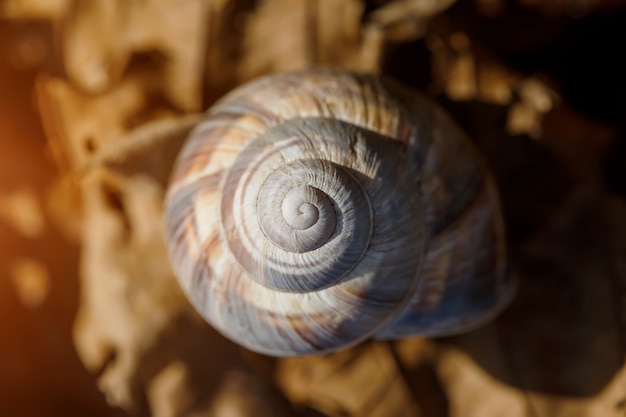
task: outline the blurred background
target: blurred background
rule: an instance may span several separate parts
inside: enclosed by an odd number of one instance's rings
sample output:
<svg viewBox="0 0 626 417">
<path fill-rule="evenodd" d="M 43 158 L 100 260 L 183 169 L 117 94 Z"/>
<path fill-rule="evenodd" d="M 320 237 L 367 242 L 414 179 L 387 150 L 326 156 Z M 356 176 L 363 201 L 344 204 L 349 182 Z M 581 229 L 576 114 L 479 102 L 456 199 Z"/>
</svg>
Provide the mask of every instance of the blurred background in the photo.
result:
<svg viewBox="0 0 626 417">
<path fill-rule="evenodd" d="M 173 42 L 135 32 L 107 45 L 103 41 L 121 16 L 158 29 L 162 18 L 176 8 L 184 20 L 184 9 L 174 1 L 129 2 L 134 10 L 126 14 L 105 3 L 67 0 L 45 2 L 0 0 L 0 415 L 13 417 L 92 416 L 124 416 L 122 402 L 106 401 L 96 382 L 102 369 L 87 371 L 73 343 L 72 330 L 79 306 L 81 241 L 81 199 L 64 189 L 63 182 L 88 156 L 71 148 L 75 137 L 68 117 L 100 117 L 102 109 L 88 116 L 80 112 L 81 102 L 93 103 L 128 82 L 145 92 L 138 104 L 126 104 L 124 92 L 106 105 L 128 109 L 118 130 L 93 137 L 82 149 L 107 147 L 106 141 L 151 120 L 200 111 L 237 84 L 260 74 L 322 63 L 384 73 L 426 91 L 445 105 L 478 143 L 495 172 L 502 191 L 513 256 L 527 283 L 508 318 L 514 324 L 528 309 L 553 300 L 534 294 L 545 290 L 557 295 L 562 287 L 582 289 L 558 262 L 574 262 L 567 271 L 578 269 L 572 258 L 597 242 L 605 257 L 593 258 L 593 264 L 616 264 L 606 283 L 612 304 L 609 323 L 591 318 L 589 328 L 611 333 L 598 348 L 585 346 L 595 333 L 575 328 L 572 336 L 543 348 L 566 353 L 569 360 L 591 367 L 599 360 L 603 375 L 587 377 L 592 387 L 577 386 L 572 380 L 587 378 L 585 372 L 517 379 L 486 370 L 513 389 L 572 398 L 585 397 L 591 406 L 555 401 L 513 415 L 546 416 L 626 416 L 626 379 L 623 368 L 626 328 L 625 247 L 611 236 L 622 229 L 579 220 L 580 208 L 562 213 L 575 189 L 593 195 L 582 206 L 593 207 L 600 197 L 619 203 L 626 195 L 626 29 L 626 1 L 616 0 L 573 0 L 345 1 L 343 12 L 335 14 L 329 2 L 303 2 L 317 21 L 307 30 L 316 32 L 314 54 L 302 53 L 298 36 L 291 36 L 292 46 L 279 39 L 289 38 L 291 26 L 279 23 L 291 18 L 310 23 L 310 16 L 278 1 L 197 1 L 204 14 L 193 34 L 172 31 Z M 443 388 L 441 405 L 421 404 L 421 415 L 466 415 L 454 407 L 455 396 L 439 375 Z M 101 48 L 107 58 L 105 76 L 94 70 L 90 48 Z M 437 348 L 457 347 L 482 363 L 465 339 L 443 341 Z M 188 44 L 187 35 L 197 40 L 198 57 L 178 53 L 177 44 Z M 308 415 L 335 415 L 312 399 L 305 400 Z M 179 98 L 172 85 L 186 79 L 183 91 L 200 86 L 193 98 Z M 586 228 L 584 235 L 553 231 L 569 221 Z M 546 260 L 545 249 L 559 247 L 564 239 L 575 247 Z M 93 22 L 107 21 L 93 38 L 85 29 Z M 51 83 L 58 82 L 78 93 L 65 97 Z M 176 69 L 177 60 L 195 63 L 193 69 Z M 586 210 L 581 217 L 601 218 L 603 211 Z M 589 312 L 605 299 L 600 297 L 583 310 Z M 263 368 L 258 359 L 247 359 L 253 369 Z M 581 279 L 601 279 L 594 269 Z M 281 394 L 296 402 L 288 389 L 280 388 Z M 606 217 L 623 216 L 621 207 Z M 592 399 L 601 397 L 609 385 L 612 391 L 597 402 Z M 606 353 L 610 363 L 597 359 Z M 146 18 L 136 19 L 144 7 Z"/>
<path fill-rule="evenodd" d="M 78 304 L 78 245 L 69 241 L 52 224 L 46 206 L 53 181 L 60 174 L 48 148 L 35 103 L 33 89 L 36 75 L 50 62 L 50 33 L 46 33 L 41 22 L 16 22 L 4 19 L 0 23 L 0 307 L 0 414 L 7 416 L 48 416 L 75 415 L 114 416 L 123 414 L 107 406 L 95 383 L 95 376 L 89 374 L 79 360 L 71 340 L 71 328 Z"/>
</svg>

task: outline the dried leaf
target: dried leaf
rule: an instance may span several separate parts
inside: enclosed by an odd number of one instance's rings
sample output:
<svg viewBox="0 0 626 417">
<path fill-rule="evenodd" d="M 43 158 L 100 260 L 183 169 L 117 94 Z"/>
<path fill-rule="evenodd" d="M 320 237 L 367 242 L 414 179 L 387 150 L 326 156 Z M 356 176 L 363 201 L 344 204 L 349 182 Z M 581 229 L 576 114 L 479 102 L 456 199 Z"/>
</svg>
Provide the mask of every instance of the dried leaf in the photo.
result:
<svg viewBox="0 0 626 417">
<path fill-rule="evenodd" d="M 616 405 L 626 397 L 624 374 L 626 348 L 623 344 L 626 319 L 622 307 L 626 299 L 624 280 L 626 264 L 626 204 L 599 194 L 592 189 L 583 187 L 572 195 L 549 227 L 528 244 L 521 260 L 523 278 L 518 297 L 509 310 L 494 324 L 478 331 L 451 339 L 462 352 L 444 349 L 438 366 L 450 401 L 452 416 L 479 415 L 488 417 L 502 415 L 552 417 L 569 416 L 575 409 L 579 416 L 619 416 L 623 414 Z"/>
<path fill-rule="evenodd" d="M 249 15 L 246 19 L 243 43 L 243 54 L 239 69 L 239 79 L 244 80 L 252 78 L 260 74 L 298 69 L 312 65 L 315 61 L 315 34 L 312 27 L 313 21 L 309 11 L 309 2 L 296 2 L 285 0 L 268 0 L 261 3 L 254 13 Z M 284 35 L 289 32 L 289 36 Z"/>
<path fill-rule="evenodd" d="M 348 68 L 369 72 L 378 72 L 384 41 L 381 30 L 374 24 L 362 29 L 360 24 L 364 9 L 362 3 L 357 0 L 334 1 L 322 0 L 311 2 L 296 2 L 285 0 L 269 0 L 262 2 L 258 10 L 247 18 L 243 55 L 239 72 L 242 81 L 264 73 L 294 70 L 321 64 Z M 291 35 L 284 36 L 285 32 Z"/>
<path fill-rule="evenodd" d="M 16 19 L 41 19 L 56 20 L 60 18 L 63 14 L 67 12 L 72 0 L 6 0 L 0 4 L 0 15 L 7 18 Z"/>
<path fill-rule="evenodd" d="M 530 78 L 523 80 L 517 85 L 516 90 L 519 100 L 511 108 L 508 116 L 507 127 L 507 131 L 511 134 L 526 134 L 536 139 L 542 137 L 543 115 L 552 110 L 558 100 L 558 95 L 538 80 Z"/>
<path fill-rule="evenodd" d="M 3 220 L 14 228 L 23 235 L 32 239 L 39 237 L 44 232 L 45 226 L 45 221 L 34 190 L 28 189 L 22 189 L 6 194 L 0 194 L 0 220 Z"/>
<path fill-rule="evenodd" d="M 119 84 L 133 56 L 140 54 L 148 54 L 154 57 L 149 63 L 160 80 L 159 85 L 163 94 L 176 108 L 186 111 L 197 111 L 201 108 L 202 90 L 201 86 L 206 34 L 206 0 L 173 1 L 169 0 L 127 1 L 93 0 L 75 0 L 72 14 L 68 16 L 63 26 L 63 54 L 65 68 L 70 79 L 79 88 L 92 92 L 101 92 Z"/>
<path fill-rule="evenodd" d="M 147 391 L 152 402 L 148 404 L 158 415 L 170 410 L 184 410 L 206 407 L 206 401 L 219 382 L 222 375 L 217 371 L 240 367 L 237 351 L 232 349 L 231 344 L 216 334 L 197 316 L 188 303 L 171 272 L 165 248 L 161 220 L 163 193 L 163 184 L 153 176 L 139 173 L 123 176 L 113 171 L 100 168 L 92 170 L 82 182 L 84 209 L 83 245 L 81 262 L 82 280 L 82 296 L 74 332 L 76 348 L 84 364 L 91 370 L 103 370 L 98 382 L 109 403 L 136 412 L 141 412 L 144 403 L 142 399 Z M 186 386 L 190 399 L 176 394 L 179 385 Z M 185 365 L 172 365 L 173 360 Z M 194 383 L 199 378 L 201 385 Z M 206 360 L 212 357 L 220 360 Z"/>
<path fill-rule="evenodd" d="M 288 405 L 268 383 L 260 378 L 239 372 L 230 372 L 225 375 L 221 386 L 212 402 L 211 411 L 208 417 L 220 417 L 224 416 L 241 417 L 270 417 L 293 416 L 299 414 L 290 409 Z"/>
<path fill-rule="evenodd" d="M 49 293 L 51 284 L 47 267 L 40 261 L 34 259 L 20 258 L 13 261 L 9 266 L 9 274 L 15 290 L 20 300 L 25 307 L 32 309 L 39 307 L 46 299 Z"/>
<path fill-rule="evenodd" d="M 75 170 L 85 165 L 95 153 L 109 146 L 114 146 L 123 136 L 132 117 L 137 115 L 145 106 L 146 94 L 138 83 L 130 81 L 121 84 L 107 93 L 99 96 L 91 96 L 81 92 L 65 81 L 57 78 L 41 77 L 37 86 L 38 99 L 44 123 L 51 146 L 62 167 Z"/>
<path fill-rule="evenodd" d="M 314 19 L 313 28 L 315 39 L 315 63 L 318 64 L 338 66 L 364 72 L 379 72 L 380 65 L 385 43 L 385 38 L 380 26 L 373 24 L 362 25 L 362 19 L 364 11 L 364 6 L 361 1 L 353 0 L 338 2 L 331 0 L 319 0 L 315 3 L 316 7 L 312 14 Z"/>
<path fill-rule="evenodd" d="M 384 28 L 385 38 L 392 41 L 398 42 L 415 40 L 423 36 L 428 28 L 428 24 L 433 17 L 450 7 L 457 0 L 395 0 L 386 3 L 378 9 L 368 15 L 368 21 Z"/>
<path fill-rule="evenodd" d="M 302 358 L 283 359 L 279 362 L 276 376 L 278 383 L 291 401 L 297 404 L 306 404 L 332 416 L 423 416 L 411 394 L 394 355 L 390 350 L 388 344 L 372 342 L 356 348 L 339 352 L 326 356 L 317 356 Z"/>
</svg>

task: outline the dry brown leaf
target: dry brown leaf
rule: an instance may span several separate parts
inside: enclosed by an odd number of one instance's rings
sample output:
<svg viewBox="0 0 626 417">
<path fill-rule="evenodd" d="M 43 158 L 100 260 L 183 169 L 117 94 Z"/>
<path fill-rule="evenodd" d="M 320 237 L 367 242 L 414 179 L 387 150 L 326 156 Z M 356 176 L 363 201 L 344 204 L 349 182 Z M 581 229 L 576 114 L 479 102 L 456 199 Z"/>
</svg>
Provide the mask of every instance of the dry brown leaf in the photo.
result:
<svg viewBox="0 0 626 417">
<path fill-rule="evenodd" d="M 261 2 L 260 6 L 250 15 L 246 19 L 243 52 L 239 69 L 239 79 L 246 80 L 264 73 L 268 73 L 298 69 L 309 66 L 315 62 L 315 49 L 314 38 L 315 34 L 312 30 L 309 12 L 309 3 L 284 0 L 270 0 Z M 290 36 L 285 36 L 286 32 Z"/>
<path fill-rule="evenodd" d="M 301 358 L 287 358 L 279 361 L 276 376 L 279 385 L 291 401 L 297 404 L 306 404 L 331 416 L 419 416 L 423 415 L 415 401 L 398 365 L 396 358 L 387 343 L 377 342 L 370 342 L 352 349 L 342 351 L 326 356 L 317 356 Z"/>
<path fill-rule="evenodd" d="M 147 388 L 147 398 L 150 405 L 153 417 L 164 417 L 184 415 L 193 407 L 193 402 L 196 400 L 193 395 L 193 390 L 189 383 L 190 377 L 189 369 L 186 364 L 180 361 L 174 360 L 165 366 L 152 380 Z"/>
<path fill-rule="evenodd" d="M 73 176 L 64 176 L 66 177 L 57 178 L 50 184 L 46 201 L 46 212 L 50 217 L 55 229 L 60 231 L 66 239 L 72 242 L 79 242 L 82 235 L 82 216 L 83 212 L 82 203 L 82 197 L 79 185 Z"/>
<path fill-rule="evenodd" d="M 499 381 L 488 374 L 485 370 L 463 351 L 458 349 L 443 349 L 439 354 L 438 371 L 450 404 L 449 409 L 449 417 L 456 417 L 466 416 L 471 417 L 493 417 L 497 416 L 518 417 L 524 417 L 532 415 L 527 403 L 525 393 Z M 497 336 L 493 329 L 480 331 L 480 342 L 484 347 L 497 346 Z M 506 360 L 500 355 L 496 355 L 497 362 Z"/>
<path fill-rule="evenodd" d="M 513 95 L 512 87 L 519 79 L 519 75 L 514 73 L 509 69 L 495 63 L 485 65 L 484 63 L 480 65 L 480 70 L 477 74 L 478 91 L 480 95 L 480 100 L 489 103 L 493 103 L 499 105 L 505 105 L 509 103 L 513 100 Z"/>
<path fill-rule="evenodd" d="M 295 416 L 297 413 L 289 407 L 287 403 L 269 383 L 258 377 L 240 372 L 229 372 L 224 376 L 222 384 L 212 401 L 209 417 L 221 417 L 225 416 L 234 417 L 270 417 Z"/>
<path fill-rule="evenodd" d="M 535 139 L 542 139 L 545 116 L 561 102 L 559 95 L 544 82 L 538 78 L 528 77 L 524 78 L 521 74 L 505 66 L 496 60 L 484 54 L 477 46 L 473 45 L 465 33 L 452 31 L 439 25 L 438 29 L 427 37 L 427 44 L 433 55 L 433 91 L 443 91 L 452 101 L 476 101 L 510 107 L 507 115 L 506 132 L 511 135 L 527 135 Z M 481 53 L 481 60 L 477 58 L 477 53 Z"/>
<path fill-rule="evenodd" d="M 543 116 L 554 108 L 559 99 L 558 95 L 537 79 L 527 78 L 519 82 L 515 89 L 519 98 L 512 106 L 509 112 L 507 123 L 507 132 L 511 134 L 527 134 L 531 137 L 537 139 L 543 137 Z"/>
<path fill-rule="evenodd" d="M 617 406 L 626 396 L 624 373 L 626 350 L 623 344 L 626 318 L 621 310 L 626 300 L 624 276 L 626 269 L 626 204 L 598 193 L 592 187 L 582 187 L 571 195 L 549 226 L 528 243 L 520 260 L 522 283 L 516 302 L 497 322 L 478 331 L 451 339 L 456 348 L 443 350 L 438 366 L 450 401 L 451 416 L 479 415 L 487 417 L 503 415 L 504 411 L 513 416 L 562 417 L 574 414 L 582 417 L 619 416 L 623 414 Z"/>
<path fill-rule="evenodd" d="M 45 222 L 42 210 L 39 204 L 37 195 L 34 190 L 25 188 L 8 193 L 0 194 L 0 219 L 13 227 L 24 236 L 33 239 L 41 236 L 45 229 Z"/>
<path fill-rule="evenodd" d="M 6 0 L 0 4 L 0 15 L 12 19 L 38 19 L 57 20 L 67 11 L 73 0 Z"/>
<path fill-rule="evenodd" d="M 170 269 L 163 233 L 162 216 L 162 202 L 169 171 L 183 139 L 197 120 L 197 114 L 173 119 L 161 119 L 145 124 L 126 135 L 117 144 L 90 161 L 80 180 L 84 212 L 83 216 L 81 269 L 82 293 L 74 331 L 76 348 L 84 364 L 92 371 L 102 370 L 98 383 L 110 404 L 135 412 L 145 412 L 143 398 L 147 396 L 149 410 L 155 415 L 190 415 L 211 409 L 209 399 L 222 381 L 222 372 L 242 368 L 242 361 L 233 345 L 217 334 L 197 316 L 182 293 Z"/>
<path fill-rule="evenodd" d="M 75 170 L 85 165 L 95 153 L 109 146 L 114 146 L 121 138 L 126 131 L 130 119 L 138 114 L 146 105 L 146 93 L 137 82 L 129 81 L 121 84 L 104 95 L 92 96 L 81 92 L 62 79 L 47 77 L 40 77 L 37 87 L 37 92 L 40 110 L 51 146 L 62 167 Z"/>
<path fill-rule="evenodd" d="M 116 144 L 105 149 L 96 155 L 80 168 L 79 176 L 87 173 L 92 169 L 105 166 L 124 173 L 139 172 L 152 175 L 164 188 L 167 182 L 170 169 L 184 141 L 191 131 L 202 118 L 201 114 L 192 114 L 182 116 L 161 118 L 143 124 L 122 137 Z"/>
<path fill-rule="evenodd" d="M 379 73 L 385 40 L 383 32 L 378 25 L 370 24 L 362 25 L 362 19 L 364 11 L 364 6 L 361 1 L 351 0 L 339 2 L 332 0 L 319 0 L 315 2 L 316 8 L 311 12 L 314 20 L 312 29 L 314 33 L 315 55 L 315 65 L 332 65 L 364 72 Z"/>
<path fill-rule="evenodd" d="M 33 309 L 39 307 L 46 299 L 50 291 L 51 281 L 49 273 L 45 264 L 38 260 L 26 258 L 20 258 L 14 260 L 9 266 L 9 274 L 14 288 L 20 300 L 25 307 Z"/>
<path fill-rule="evenodd" d="M 477 73 L 475 54 L 471 46 L 470 41 L 466 34 L 461 32 L 451 32 L 448 28 L 440 33 L 431 33 L 426 37 L 426 42 L 432 54 L 432 68 L 434 84 L 431 88 L 436 91 L 442 91 L 451 99 L 455 101 L 462 101 L 473 100 L 480 95 L 478 82 L 481 78 Z"/>
<path fill-rule="evenodd" d="M 62 40 L 64 65 L 70 81 L 80 88 L 92 92 L 101 92 L 120 83 L 131 59 L 138 54 L 151 56 L 149 63 L 160 80 L 159 85 L 165 97 L 177 108 L 186 111 L 200 111 L 202 96 L 202 72 L 206 42 L 206 0 L 173 1 L 169 0 L 129 1 L 89 0 L 75 0 L 71 14 L 65 16 L 62 27 L 63 36 Z"/>
<path fill-rule="evenodd" d="M 145 173 L 123 176 L 110 170 L 94 169 L 85 178 L 82 184 L 84 208 L 83 246 L 81 264 L 82 283 L 81 300 L 74 332 L 76 348 L 84 364 L 91 370 L 103 370 L 98 382 L 109 403 L 139 413 L 142 409 L 144 392 L 148 392 L 149 406 L 158 416 L 169 410 L 176 410 L 175 415 L 186 415 L 193 410 L 207 406 L 206 402 L 221 379 L 220 369 L 238 368 L 237 351 L 196 316 L 178 286 L 170 270 L 164 242 L 161 220 L 163 185 L 160 181 Z M 181 384 L 191 398 L 177 394 Z M 172 365 L 172 361 L 183 363 L 185 369 L 181 373 L 178 365 Z M 221 358 L 217 361 L 206 359 L 211 357 Z M 112 354 L 116 360 L 110 361 Z"/>
<path fill-rule="evenodd" d="M 368 21 L 384 29 L 385 38 L 391 41 L 398 42 L 415 40 L 421 37 L 426 33 L 430 20 L 436 15 L 441 13 L 454 4 L 457 0 L 394 0 L 385 4 L 368 15 Z"/>
<path fill-rule="evenodd" d="M 263 2 L 255 12 L 247 17 L 241 64 L 239 70 L 239 80 L 246 80 L 265 73 L 285 71 L 320 65 L 338 66 L 368 72 L 378 72 L 384 43 L 384 39 L 379 27 L 372 25 L 361 28 L 361 20 L 364 9 L 362 2 L 355 0 L 336 1 L 330 0 L 320 0 L 312 2 L 295 2 L 287 0 L 268 0 Z"/>
<path fill-rule="evenodd" d="M 216 0 L 208 2 L 206 65 L 204 69 L 204 80 L 207 97 L 207 104 L 210 104 L 240 83 L 239 66 L 243 59 L 241 55 L 247 16 L 250 11 L 251 6 L 244 2 L 233 0 Z"/>
</svg>

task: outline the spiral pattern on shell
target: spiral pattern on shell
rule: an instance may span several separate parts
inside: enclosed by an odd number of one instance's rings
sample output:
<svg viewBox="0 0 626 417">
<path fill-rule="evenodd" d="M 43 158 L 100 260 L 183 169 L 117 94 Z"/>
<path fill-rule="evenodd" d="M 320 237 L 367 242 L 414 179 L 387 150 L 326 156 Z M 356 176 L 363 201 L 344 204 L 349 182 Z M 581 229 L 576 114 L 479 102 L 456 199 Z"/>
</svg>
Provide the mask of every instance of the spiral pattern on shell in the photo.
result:
<svg viewBox="0 0 626 417">
<path fill-rule="evenodd" d="M 505 274 L 503 231 L 497 196 L 491 179 L 473 146 L 439 109 L 418 95 L 377 77 L 332 70 L 313 70 L 263 77 L 231 92 L 208 111 L 205 121 L 194 130 L 177 159 L 166 201 L 166 227 L 173 269 L 189 299 L 204 318 L 226 336 L 252 350 L 278 356 L 329 352 L 373 336 L 398 337 L 414 334 L 448 334 L 478 325 L 492 316 L 508 301 L 511 285 Z"/>
</svg>

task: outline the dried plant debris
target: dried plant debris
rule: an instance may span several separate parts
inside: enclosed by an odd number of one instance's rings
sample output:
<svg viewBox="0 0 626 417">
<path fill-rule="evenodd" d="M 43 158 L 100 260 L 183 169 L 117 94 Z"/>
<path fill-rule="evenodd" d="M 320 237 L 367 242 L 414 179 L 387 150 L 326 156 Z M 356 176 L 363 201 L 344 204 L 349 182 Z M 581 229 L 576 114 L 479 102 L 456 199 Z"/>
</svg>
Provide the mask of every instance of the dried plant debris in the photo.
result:
<svg viewBox="0 0 626 417">
<path fill-rule="evenodd" d="M 452 101 L 475 101 L 509 107 L 505 132 L 511 135 L 527 135 L 538 140 L 543 137 L 543 117 L 557 106 L 561 100 L 557 93 L 540 79 L 524 76 L 511 70 L 493 58 L 474 48 L 466 33 L 450 30 L 444 25 L 439 25 L 426 39 L 428 47 L 432 53 L 434 82 L 432 87 L 433 91 L 443 91 Z"/>
<path fill-rule="evenodd" d="M 411 41 L 424 36 L 428 29 L 428 24 L 432 18 L 441 13 L 454 4 L 456 0 L 429 0 L 423 1 L 401 0 L 397 0 L 388 2 L 372 12 L 367 17 L 367 21 L 381 27 L 384 31 L 385 39 L 396 42 L 405 41 Z"/>
<path fill-rule="evenodd" d="M 51 281 L 49 272 L 45 265 L 40 261 L 34 259 L 24 258 L 14 259 L 9 266 L 9 274 L 14 288 L 20 300 L 25 307 L 34 309 L 42 305 L 45 301 L 50 291 Z"/>
<path fill-rule="evenodd" d="M 102 149 L 117 144 L 126 131 L 129 120 L 140 112 L 147 100 L 146 93 L 139 84 L 131 81 L 120 84 L 103 94 L 94 96 L 83 93 L 66 80 L 44 76 L 38 81 L 38 95 L 40 107 L 52 150 L 60 165 L 66 170 L 76 171 Z"/>
<path fill-rule="evenodd" d="M 201 103 L 202 70 L 205 50 L 207 1 L 202 0 L 175 2 L 163 0 L 111 2 L 106 0 L 75 1 L 71 14 L 65 16 L 63 27 L 63 52 L 64 66 L 71 82 L 86 91 L 100 92 L 119 83 L 136 56 L 145 56 L 154 74 L 158 76 L 163 95 L 175 107 L 185 111 L 199 110 Z"/>
<path fill-rule="evenodd" d="M 41 236 L 44 231 L 46 226 L 43 212 L 34 189 L 23 188 L 9 193 L 0 193 L 0 220 L 5 222 L 10 225 L 22 235 L 29 238 L 34 239 Z"/>
<path fill-rule="evenodd" d="M 210 417 L 232 416 L 237 417 L 282 417 L 293 416 L 294 412 L 286 401 L 271 384 L 262 378 L 239 372 L 229 372 L 224 377 L 220 388 L 212 400 Z M 296 414 L 306 415 L 304 412 Z"/>
<path fill-rule="evenodd" d="M 326 356 L 318 356 L 302 358 L 283 359 L 279 363 L 276 375 L 279 385 L 292 402 L 311 406 L 331 416 L 424 416 L 415 400 L 392 351 L 383 343 L 367 343 L 360 347 L 339 352 Z"/>
<path fill-rule="evenodd" d="M 165 250 L 161 218 L 163 185 L 148 174 L 137 173 L 130 176 L 123 176 L 105 168 L 92 169 L 83 182 L 84 221 L 83 225 L 81 271 L 82 275 L 81 308 L 78 313 L 74 335 L 77 351 L 88 369 L 102 372 L 98 383 L 110 403 L 137 412 L 142 411 L 144 391 L 148 393 L 149 407 L 157 414 L 176 409 L 174 415 L 184 415 L 205 404 L 198 402 L 209 397 L 219 384 L 220 367 L 238 369 L 242 366 L 230 344 L 215 335 L 194 313 L 181 292 L 170 270 Z M 189 397 L 177 394 L 182 386 L 187 388 Z M 220 357 L 219 365 L 207 358 L 213 356 Z M 204 381 L 198 387 L 194 381 Z"/>
<path fill-rule="evenodd" d="M 0 15 L 13 19 L 42 19 L 55 20 L 60 18 L 63 14 L 67 12 L 72 0 L 5 0 L 0 6 Z"/>
<path fill-rule="evenodd" d="M 137 415 L 170 416 L 448 416 L 619 417 L 626 413 L 626 280 L 626 206 L 598 186 L 600 157 L 617 133 L 616 128 L 593 122 L 569 108 L 550 79 L 511 68 L 445 14 L 456 6 L 454 0 L 371 1 L 353 0 L 174 0 L 124 1 L 96 0 L 7 0 L 0 5 L 0 15 L 15 21 L 47 20 L 54 35 L 59 72 L 39 74 L 34 92 L 51 151 L 63 175 L 52 189 L 47 209 L 66 234 L 81 243 L 81 296 L 74 331 L 76 351 L 88 370 L 98 375 L 98 385 L 110 403 Z M 474 120 L 479 144 L 486 139 L 502 189 L 509 224 L 527 218 L 526 231 L 511 234 L 511 268 L 523 281 L 513 306 L 498 320 L 469 334 L 442 339 L 411 338 L 401 341 L 371 341 L 330 355 L 260 361 L 224 339 L 197 316 L 177 285 L 168 262 L 163 234 L 162 205 L 169 172 L 182 141 L 200 117 L 198 113 L 236 85 L 263 74 L 324 64 L 380 74 L 389 64 L 389 55 L 401 46 L 415 56 L 418 45 L 428 51 L 429 59 L 419 63 L 430 75 L 429 92 L 465 111 L 464 118 Z M 10 266 L 11 282 L 24 306 L 35 309 L 44 304 L 56 280 L 39 260 L 23 257 Z M 0 195 L 0 219 L 30 239 L 40 236 L 45 227 L 37 199 L 28 191 Z M 517 7 L 559 15 L 612 7 L 606 1 L 519 1 Z M 499 0 L 474 0 L 477 14 L 498 20 L 513 3 Z M 555 178 L 574 178 L 564 188 Z M 548 199 L 552 210 L 543 210 Z"/>
<path fill-rule="evenodd" d="M 340 1 L 324 0 L 312 2 L 295 2 L 287 0 L 271 0 L 263 2 L 255 12 L 247 17 L 243 49 L 243 56 L 239 67 L 240 79 L 245 80 L 264 73 L 284 71 L 303 68 L 321 64 L 339 66 L 369 72 L 376 72 L 380 64 L 380 56 L 384 47 L 382 34 L 378 28 L 373 25 L 363 28 L 360 23 L 364 12 L 363 2 L 356 0 Z M 283 36 L 288 32 L 291 36 Z"/>
</svg>

